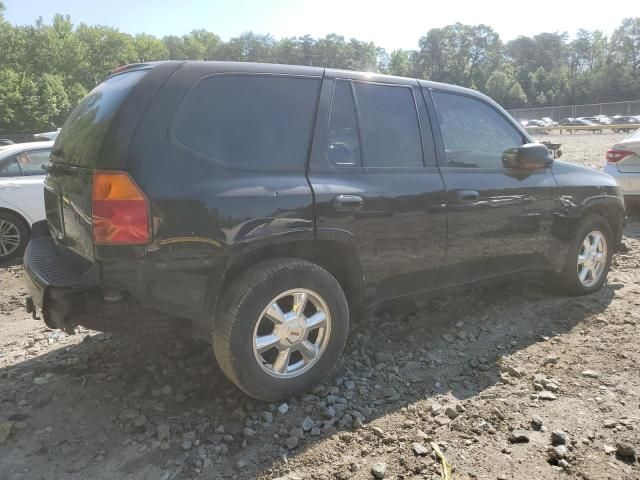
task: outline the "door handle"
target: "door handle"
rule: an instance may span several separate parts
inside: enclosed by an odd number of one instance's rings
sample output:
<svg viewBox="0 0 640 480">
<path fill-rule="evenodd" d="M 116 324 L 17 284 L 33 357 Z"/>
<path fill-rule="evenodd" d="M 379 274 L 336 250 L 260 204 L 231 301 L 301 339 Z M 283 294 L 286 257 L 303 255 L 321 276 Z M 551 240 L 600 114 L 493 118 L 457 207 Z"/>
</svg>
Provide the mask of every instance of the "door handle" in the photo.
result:
<svg viewBox="0 0 640 480">
<path fill-rule="evenodd" d="M 480 197 L 479 192 L 474 190 L 460 190 L 456 192 L 458 203 L 473 203 L 478 201 Z"/>
<path fill-rule="evenodd" d="M 364 203 L 363 197 L 356 195 L 348 195 L 343 194 L 337 195 L 334 199 L 334 208 L 339 211 L 348 211 L 357 210 L 361 209 Z"/>
</svg>

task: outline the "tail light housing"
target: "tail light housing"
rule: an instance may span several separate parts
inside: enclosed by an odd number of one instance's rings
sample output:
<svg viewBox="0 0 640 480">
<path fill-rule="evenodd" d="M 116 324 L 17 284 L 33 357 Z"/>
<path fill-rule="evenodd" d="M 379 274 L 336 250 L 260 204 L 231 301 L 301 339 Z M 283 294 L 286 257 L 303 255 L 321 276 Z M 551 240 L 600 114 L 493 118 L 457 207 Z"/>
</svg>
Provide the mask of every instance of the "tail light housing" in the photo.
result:
<svg viewBox="0 0 640 480">
<path fill-rule="evenodd" d="M 94 243 L 98 245 L 141 245 L 148 244 L 150 239 L 149 206 L 148 200 L 140 188 L 126 172 L 96 172 L 93 178 L 92 201 L 92 214 L 93 236 Z"/>
<path fill-rule="evenodd" d="M 620 150 L 613 149 L 609 149 L 606 154 L 606 158 L 607 162 L 614 163 L 618 162 L 628 156 L 636 154 L 632 151 Z"/>
</svg>

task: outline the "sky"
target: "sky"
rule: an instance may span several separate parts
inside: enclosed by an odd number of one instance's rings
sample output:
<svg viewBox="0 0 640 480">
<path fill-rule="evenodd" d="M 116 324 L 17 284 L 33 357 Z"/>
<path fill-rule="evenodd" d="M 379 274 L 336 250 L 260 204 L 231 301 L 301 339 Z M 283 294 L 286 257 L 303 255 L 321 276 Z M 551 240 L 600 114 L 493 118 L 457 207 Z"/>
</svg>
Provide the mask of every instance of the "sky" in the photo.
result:
<svg viewBox="0 0 640 480">
<path fill-rule="evenodd" d="M 399 0 L 382 2 L 377 0 L 227 0 L 19 0 L 1 0 L 6 6 L 5 18 L 13 24 L 32 24 L 40 15 L 48 24 L 55 13 L 69 14 L 74 23 L 109 25 L 130 34 L 147 33 L 160 37 L 167 35 L 183 35 L 194 29 L 205 29 L 216 33 L 225 41 L 246 31 L 272 35 L 276 38 L 308 34 L 317 38 L 333 33 L 374 43 L 388 50 L 418 48 L 418 39 L 430 29 L 457 22 L 469 24 L 486 24 L 495 29 L 503 40 L 509 40 L 521 35 L 531 35 L 543 32 L 568 32 L 571 36 L 580 28 L 591 30 L 599 29 L 610 35 L 624 17 L 640 17 L 640 0 L 617 0 L 613 3 L 579 0 L 535 0 L 531 1 L 455 0 L 448 2 L 436 2 L 432 0 Z"/>
</svg>

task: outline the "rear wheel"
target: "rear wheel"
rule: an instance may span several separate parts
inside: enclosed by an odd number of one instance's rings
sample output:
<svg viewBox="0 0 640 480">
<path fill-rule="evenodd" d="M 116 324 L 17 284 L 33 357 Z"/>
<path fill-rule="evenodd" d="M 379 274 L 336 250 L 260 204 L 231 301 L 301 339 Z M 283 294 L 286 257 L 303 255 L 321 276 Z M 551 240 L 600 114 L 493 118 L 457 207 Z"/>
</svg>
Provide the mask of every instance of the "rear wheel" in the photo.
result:
<svg viewBox="0 0 640 480">
<path fill-rule="evenodd" d="M 587 294 L 598 290 L 606 279 L 610 267 L 613 246 L 611 229 L 606 221 L 598 215 L 591 215 L 584 220 L 577 230 L 570 248 L 565 268 L 560 277 L 561 285 L 568 293 L 578 295 Z"/>
<path fill-rule="evenodd" d="M 28 241 L 28 229 L 24 222 L 17 216 L 8 212 L 0 212 L 0 261 L 19 256 L 24 252 Z"/>
<path fill-rule="evenodd" d="M 349 313 L 346 298 L 338 282 L 330 273 L 313 263 L 293 258 L 279 258 L 258 264 L 237 278 L 223 293 L 216 314 L 213 338 L 214 352 L 222 370 L 236 385 L 248 394 L 258 399 L 272 401 L 300 394 L 314 387 L 335 366 L 344 347 L 348 331 Z"/>
</svg>

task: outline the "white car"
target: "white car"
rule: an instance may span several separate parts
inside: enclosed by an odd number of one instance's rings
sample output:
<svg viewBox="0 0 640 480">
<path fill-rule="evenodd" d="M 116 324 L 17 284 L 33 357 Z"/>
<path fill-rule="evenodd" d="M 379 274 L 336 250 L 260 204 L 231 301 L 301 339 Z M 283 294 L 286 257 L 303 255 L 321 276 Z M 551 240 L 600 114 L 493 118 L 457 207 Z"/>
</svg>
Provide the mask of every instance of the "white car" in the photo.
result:
<svg viewBox="0 0 640 480">
<path fill-rule="evenodd" d="M 638 129 L 623 140 L 615 145 L 607 151 L 606 156 L 607 162 L 604 168 L 604 172 L 614 177 L 621 189 L 627 203 L 635 203 L 640 202 L 640 129 Z"/>
<path fill-rule="evenodd" d="M 44 168 L 48 161 L 53 142 L 42 142 L 20 143 L 0 147 L 0 261 L 16 256 L 21 255 L 27 244 L 31 225 L 35 222 L 45 218 L 43 185 L 46 172 Z"/>
</svg>

